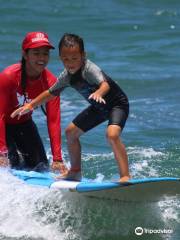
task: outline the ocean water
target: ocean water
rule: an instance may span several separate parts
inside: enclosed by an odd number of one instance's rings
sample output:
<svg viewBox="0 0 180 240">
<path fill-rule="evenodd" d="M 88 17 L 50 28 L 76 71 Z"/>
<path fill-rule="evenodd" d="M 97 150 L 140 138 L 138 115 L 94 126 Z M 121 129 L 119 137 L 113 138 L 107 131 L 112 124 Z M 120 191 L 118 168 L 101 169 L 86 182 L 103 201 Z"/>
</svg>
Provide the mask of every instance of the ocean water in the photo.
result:
<svg viewBox="0 0 180 240">
<path fill-rule="evenodd" d="M 180 100 L 180 47 L 179 43 L 180 29 L 180 2 L 176 0 L 151 0 L 109 0 L 99 1 L 95 0 L 59 1 L 38 0 L 33 2 L 12 0 L 6 1 L 0 0 L 0 54 L 0 70 L 7 66 L 21 60 L 21 42 L 27 32 L 40 30 L 48 32 L 52 42 L 57 48 L 51 52 L 51 59 L 49 63 L 49 69 L 57 75 L 64 68 L 58 58 L 58 42 L 64 32 L 70 32 L 78 34 L 84 38 L 87 55 L 91 60 L 95 62 L 120 85 L 127 94 L 130 102 L 130 115 L 122 135 L 122 139 L 126 146 L 129 158 L 129 164 L 132 177 L 180 177 L 180 126 L 179 122 L 180 116 L 179 104 Z M 111 202 L 102 200 L 89 199 L 76 196 L 72 193 L 56 192 L 46 189 L 26 185 L 11 175 L 8 170 L 0 169 L 0 240 L 92 240 L 149 239 L 178 240 L 180 236 L 180 200 L 176 195 L 154 203 Z M 82 137 L 82 156 L 83 176 L 87 177 L 107 180 L 118 177 L 117 167 L 111 150 L 107 143 L 105 136 L 106 123 L 94 129 Z M 67 89 L 61 96 L 62 126 L 62 143 L 64 159 L 69 165 L 64 129 L 68 124 L 87 104 L 81 96 L 71 89 Z M 38 109 L 34 114 L 34 119 L 39 127 L 50 161 L 51 156 L 45 118 Z M 134 232 L 136 227 L 151 229 L 172 229 L 172 234 L 145 234 L 141 237 L 136 236 Z"/>
</svg>

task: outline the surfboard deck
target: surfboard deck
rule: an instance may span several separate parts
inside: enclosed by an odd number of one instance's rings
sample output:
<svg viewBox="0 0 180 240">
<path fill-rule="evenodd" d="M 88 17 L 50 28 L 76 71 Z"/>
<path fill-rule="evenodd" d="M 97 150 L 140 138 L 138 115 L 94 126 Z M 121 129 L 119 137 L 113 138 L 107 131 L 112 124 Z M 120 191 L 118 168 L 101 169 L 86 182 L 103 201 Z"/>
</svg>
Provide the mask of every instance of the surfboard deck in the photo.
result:
<svg viewBox="0 0 180 240">
<path fill-rule="evenodd" d="M 84 179 L 80 182 L 74 181 L 60 180 L 56 181 L 55 174 L 48 172 L 44 173 L 40 173 L 31 171 L 30 172 L 18 170 L 11 170 L 12 174 L 22 180 L 28 184 L 43 186 L 59 190 L 66 190 L 75 192 L 84 196 L 95 198 L 111 200 L 126 201 L 130 202 L 153 201 L 158 201 L 163 198 L 167 196 L 175 196 L 180 194 L 180 178 L 172 177 L 143 178 L 141 179 L 132 179 L 125 183 L 123 183 L 108 181 L 99 182 L 92 180 L 88 179 Z"/>
</svg>

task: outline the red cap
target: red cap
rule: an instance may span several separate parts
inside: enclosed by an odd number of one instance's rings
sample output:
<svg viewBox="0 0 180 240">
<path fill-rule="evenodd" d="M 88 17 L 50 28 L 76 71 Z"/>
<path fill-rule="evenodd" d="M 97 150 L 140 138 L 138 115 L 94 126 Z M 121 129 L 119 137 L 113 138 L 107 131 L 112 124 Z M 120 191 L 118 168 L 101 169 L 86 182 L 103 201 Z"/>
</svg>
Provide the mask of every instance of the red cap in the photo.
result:
<svg viewBox="0 0 180 240">
<path fill-rule="evenodd" d="M 53 45 L 49 42 L 48 35 L 46 33 L 42 32 L 29 32 L 25 37 L 22 44 L 22 49 L 24 50 L 46 46 L 52 49 L 54 49 Z"/>
</svg>

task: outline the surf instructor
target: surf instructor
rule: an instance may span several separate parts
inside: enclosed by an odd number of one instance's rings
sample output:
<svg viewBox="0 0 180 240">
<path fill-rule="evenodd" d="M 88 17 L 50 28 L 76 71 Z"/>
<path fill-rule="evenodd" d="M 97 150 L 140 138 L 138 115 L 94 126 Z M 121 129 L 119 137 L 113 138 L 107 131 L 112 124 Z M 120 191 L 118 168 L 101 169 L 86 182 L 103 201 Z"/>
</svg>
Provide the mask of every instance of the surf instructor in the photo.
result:
<svg viewBox="0 0 180 240">
<path fill-rule="evenodd" d="M 41 170 L 41 167 L 48 167 L 48 161 L 44 147 L 36 126 L 32 118 L 32 112 L 25 115 L 20 119 L 16 118 L 12 119 L 9 114 L 23 104 L 29 102 L 45 90 L 52 86 L 56 81 L 56 77 L 45 67 L 48 63 L 50 55 L 50 49 L 55 49 L 49 41 L 48 35 L 43 32 L 29 32 L 25 37 L 22 43 L 22 58 L 21 62 L 12 65 L 3 70 L 0 74 L 0 153 L 0 166 L 6 166 L 10 164 L 12 168 L 34 170 Z M 67 171 L 62 159 L 61 146 L 60 112 L 60 98 L 57 97 L 45 104 L 47 124 L 53 158 L 53 161 L 51 166 L 53 170 L 60 170 L 62 173 Z"/>
</svg>

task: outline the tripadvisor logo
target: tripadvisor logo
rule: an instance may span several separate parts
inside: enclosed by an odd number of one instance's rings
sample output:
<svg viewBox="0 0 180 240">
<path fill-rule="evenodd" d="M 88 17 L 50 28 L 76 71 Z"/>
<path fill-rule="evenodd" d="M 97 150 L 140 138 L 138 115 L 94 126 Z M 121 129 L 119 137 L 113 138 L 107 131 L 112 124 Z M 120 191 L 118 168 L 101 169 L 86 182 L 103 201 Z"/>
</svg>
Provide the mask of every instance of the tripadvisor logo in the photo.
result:
<svg viewBox="0 0 180 240">
<path fill-rule="evenodd" d="M 141 227 L 136 227 L 135 230 L 135 234 L 140 236 L 141 235 L 143 234 L 143 228 Z"/>
<path fill-rule="evenodd" d="M 143 235 L 144 234 L 172 234 L 173 232 L 173 230 L 171 229 L 153 229 L 138 227 L 136 227 L 135 230 L 135 234 L 139 236 Z"/>
</svg>

